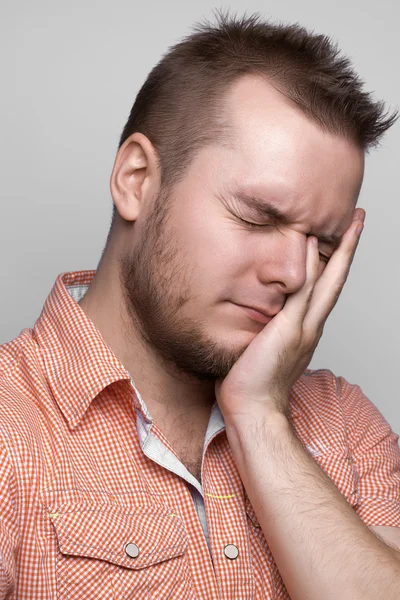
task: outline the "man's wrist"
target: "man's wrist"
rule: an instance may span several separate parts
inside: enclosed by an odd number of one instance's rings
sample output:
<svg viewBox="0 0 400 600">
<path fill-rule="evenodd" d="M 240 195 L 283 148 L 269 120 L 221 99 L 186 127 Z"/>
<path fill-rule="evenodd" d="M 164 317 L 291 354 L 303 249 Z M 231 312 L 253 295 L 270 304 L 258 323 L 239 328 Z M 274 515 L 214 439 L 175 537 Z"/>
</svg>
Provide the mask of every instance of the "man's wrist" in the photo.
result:
<svg viewBox="0 0 400 600">
<path fill-rule="evenodd" d="M 272 411 L 267 408 L 259 408 L 253 411 L 249 411 L 246 406 L 246 410 L 237 413 L 224 416 L 227 433 L 229 438 L 240 440 L 246 444 L 260 443 L 264 436 L 273 437 L 277 435 L 280 437 L 293 433 L 288 417 L 285 413 L 278 411 Z"/>
</svg>

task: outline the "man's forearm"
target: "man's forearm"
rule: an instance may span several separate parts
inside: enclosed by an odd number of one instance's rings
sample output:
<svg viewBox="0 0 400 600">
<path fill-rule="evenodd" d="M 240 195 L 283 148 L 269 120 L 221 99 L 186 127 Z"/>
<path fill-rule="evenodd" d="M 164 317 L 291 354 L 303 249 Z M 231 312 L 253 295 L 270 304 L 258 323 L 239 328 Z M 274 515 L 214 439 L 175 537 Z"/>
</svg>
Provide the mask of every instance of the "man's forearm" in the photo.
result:
<svg viewBox="0 0 400 600">
<path fill-rule="evenodd" d="M 227 423 L 227 435 L 244 485 L 292 600 L 398 600 L 400 596 L 400 554 L 377 538 L 360 519 L 336 487 L 302 446 L 285 416 L 281 414 L 272 415 L 262 414 L 252 420 L 246 417 L 240 425 Z"/>
</svg>

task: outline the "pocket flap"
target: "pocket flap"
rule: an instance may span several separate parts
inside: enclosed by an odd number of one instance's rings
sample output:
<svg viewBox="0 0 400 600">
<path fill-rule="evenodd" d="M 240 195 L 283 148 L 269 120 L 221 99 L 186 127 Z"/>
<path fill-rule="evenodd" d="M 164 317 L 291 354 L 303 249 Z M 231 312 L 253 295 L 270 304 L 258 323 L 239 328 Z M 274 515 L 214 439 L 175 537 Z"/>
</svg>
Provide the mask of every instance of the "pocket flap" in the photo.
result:
<svg viewBox="0 0 400 600">
<path fill-rule="evenodd" d="M 133 508 L 105 505 L 64 507 L 58 509 L 53 507 L 50 516 L 56 532 L 60 551 L 64 554 L 101 559 L 131 569 L 140 569 L 182 555 L 185 551 L 187 544 L 187 534 L 182 520 L 176 514 L 151 506 L 140 506 Z M 129 556 L 124 549 L 128 546 Z M 137 554 L 136 558 L 131 556 Z"/>
</svg>

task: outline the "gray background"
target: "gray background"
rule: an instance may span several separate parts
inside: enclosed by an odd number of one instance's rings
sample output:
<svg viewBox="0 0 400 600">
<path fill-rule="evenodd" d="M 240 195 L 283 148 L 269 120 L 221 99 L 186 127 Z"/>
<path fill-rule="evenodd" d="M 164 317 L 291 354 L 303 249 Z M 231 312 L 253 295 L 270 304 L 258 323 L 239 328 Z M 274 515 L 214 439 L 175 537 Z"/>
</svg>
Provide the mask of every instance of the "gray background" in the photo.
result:
<svg viewBox="0 0 400 600">
<path fill-rule="evenodd" d="M 43 0 L 2 2 L 0 23 L 1 69 L 0 119 L 1 197 L 0 244 L 2 284 L 0 300 L 0 343 L 6 342 L 34 323 L 58 274 L 65 271 L 96 268 L 109 228 L 111 213 L 109 180 L 119 136 L 136 94 L 150 70 L 168 47 L 190 32 L 190 25 L 204 16 L 212 19 L 212 8 L 229 8 L 240 13 L 257 11 L 274 20 L 297 21 L 318 32 L 330 34 L 352 59 L 368 88 L 394 108 L 400 106 L 400 78 L 398 70 L 398 43 L 400 10 L 397 0 L 356 0 L 325 3 L 321 0 L 240 1 L 227 5 L 201 1 L 137 2 L 133 0 L 52 2 Z M 400 211 L 396 185 L 400 160 L 400 126 L 398 122 L 388 134 L 380 147 L 368 156 L 366 174 L 359 204 L 367 210 L 366 226 L 348 283 L 325 328 L 325 332 L 311 366 L 315 368 L 326 367 L 360 386 L 384 415 L 396 432 L 400 434 L 400 405 L 397 389 L 397 376 L 399 368 L 399 297 L 398 258 L 400 251 L 398 228 Z"/>
</svg>

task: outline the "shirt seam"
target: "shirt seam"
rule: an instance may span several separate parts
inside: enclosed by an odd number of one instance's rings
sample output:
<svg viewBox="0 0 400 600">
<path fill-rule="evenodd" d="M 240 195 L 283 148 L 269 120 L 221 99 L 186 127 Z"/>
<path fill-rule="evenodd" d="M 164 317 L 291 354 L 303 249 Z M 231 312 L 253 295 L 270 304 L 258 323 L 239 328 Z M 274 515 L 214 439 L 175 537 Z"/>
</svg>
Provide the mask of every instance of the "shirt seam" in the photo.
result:
<svg viewBox="0 0 400 600">
<path fill-rule="evenodd" d="M 339 409 L 342 416 L 344 432 L 344 436 L 346 445 L 347 455 L 347 460 L 350 465 L 352 473 L 354 477 L 354 482 L 355 490 L 353 490 L 353 496 L 356 491 L 356 500 L 355 507 L 359 504 L 360 499 L 359 486 L 359 481 L 360 477 L 359 473 L 354 457 L 350 443 L 349 439 L 347 422 L 345 412 L 343 408 L 343 399 L 340 387 L 338 378 L 333 372 L 329 370 L 334 380 L 335 384 L 336 392 L 336 396 L 338 399 Z"/>
</svg>

